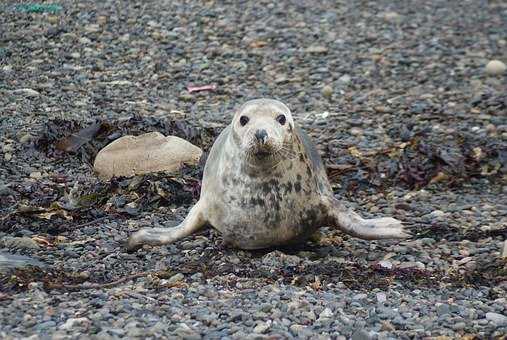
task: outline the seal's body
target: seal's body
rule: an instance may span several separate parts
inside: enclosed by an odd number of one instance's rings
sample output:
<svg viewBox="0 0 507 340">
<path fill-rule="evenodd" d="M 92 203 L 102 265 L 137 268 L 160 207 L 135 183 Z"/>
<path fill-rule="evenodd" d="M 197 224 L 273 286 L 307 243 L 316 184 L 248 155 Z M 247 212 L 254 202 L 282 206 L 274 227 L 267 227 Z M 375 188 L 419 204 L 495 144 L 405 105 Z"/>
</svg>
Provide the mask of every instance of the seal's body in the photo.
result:
<svg viewBox="0 0 507 340">
<path fill-rule="evenodd" d="M 211 149 L 204 171 L 200 199 L 180 225 L 170 228 L 143 229 L 131 236 L 127 247 L 132 250 L 144 244 L 160 245 L 169 243 L 191 234 L 208 223 L 221 232 L 226 242 L 242 249 L 255 249 L 304 241 L 321 226 L 334 226 L 351 235 L 367 239 L 402 238 L 407 236 L 400 222 L 392 218 L 383 218 L 364 220 L 354 212 L 345 210 L 334 197 L 320 156 L 306 134 L 295 124 L 288 108 L 282 102 L 266 99 L 260 99 L 247 102 L 239 108 L 232 122 L 219 136 Z"/>
</svg>

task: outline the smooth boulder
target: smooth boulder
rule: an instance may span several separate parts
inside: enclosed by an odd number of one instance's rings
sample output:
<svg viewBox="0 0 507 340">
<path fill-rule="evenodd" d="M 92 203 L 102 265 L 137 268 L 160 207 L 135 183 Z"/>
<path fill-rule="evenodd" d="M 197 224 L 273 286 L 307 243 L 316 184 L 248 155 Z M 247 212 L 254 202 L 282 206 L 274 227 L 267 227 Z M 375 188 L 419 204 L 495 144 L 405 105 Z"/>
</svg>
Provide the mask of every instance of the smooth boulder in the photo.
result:
<svg viewBox="0 0 507 340">
<path fill-rule="evenodd" d="M 152 132 L 137 136 L 124 136 L 112 142 L 102 149 L 97 155 L 94 164 L 94 169 L 100 178 L 105 179 L 109 179 L 114 176 L 124 176 L 128 177 L 136 175 L 162 171 L 173 172 L 179 170 L 183 164 L 187 164 L 192 165 L 197 164 L 202 154 L 202 150 L 198 147 L 176 136 L 165 136 L 158 132 Z"/>
</svg>

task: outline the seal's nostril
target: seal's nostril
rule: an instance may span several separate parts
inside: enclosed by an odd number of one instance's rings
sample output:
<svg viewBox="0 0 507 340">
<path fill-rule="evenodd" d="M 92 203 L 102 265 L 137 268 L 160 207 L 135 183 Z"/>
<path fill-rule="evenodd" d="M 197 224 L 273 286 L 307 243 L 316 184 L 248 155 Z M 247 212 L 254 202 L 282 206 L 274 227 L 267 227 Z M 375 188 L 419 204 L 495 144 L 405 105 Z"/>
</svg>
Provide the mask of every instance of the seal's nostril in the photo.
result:
<svg viewBox="0 0 507 340">
<path fill-rule="evenodd" d="M 257 140 L 263 143 L 265 143 L 267 139 L 268 135 L 266 131 L 267 130 L 262 129 L 255 131 L 255 136 Z"/>
</svg>

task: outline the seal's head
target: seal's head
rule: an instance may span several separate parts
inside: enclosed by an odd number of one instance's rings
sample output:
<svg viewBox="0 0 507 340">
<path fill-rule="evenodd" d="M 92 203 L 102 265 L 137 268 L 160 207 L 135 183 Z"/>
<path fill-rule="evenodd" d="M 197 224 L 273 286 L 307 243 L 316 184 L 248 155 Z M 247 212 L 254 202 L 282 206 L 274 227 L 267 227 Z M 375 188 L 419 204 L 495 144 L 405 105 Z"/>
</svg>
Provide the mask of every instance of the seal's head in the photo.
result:
<svg viewBox="0 0 507 340">
<path fill-rule="evenodd" d="M 294 122 L 290 111 L 286 105 L 279 101 L 270 99 L 255 99 L 247 102 L 240 107 L 234 116 L 232 124 L 233 136 L 233 140 L 250 163 L 258 163 L 267 162 L 284 152 L 286 146 L 291 140 L 294 129 Z"/>
</svg>

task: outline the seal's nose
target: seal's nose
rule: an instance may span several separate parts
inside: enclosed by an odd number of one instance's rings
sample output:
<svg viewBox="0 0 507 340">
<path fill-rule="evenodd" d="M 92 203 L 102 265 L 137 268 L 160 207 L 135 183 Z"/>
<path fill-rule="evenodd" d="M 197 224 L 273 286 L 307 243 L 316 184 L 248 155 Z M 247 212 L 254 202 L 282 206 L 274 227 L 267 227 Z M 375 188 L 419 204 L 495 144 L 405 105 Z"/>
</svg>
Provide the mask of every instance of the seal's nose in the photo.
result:
<svg viewBox="0 0 507 340">
<path fill-rule="evenodd" d="M 268 136 L 268 135 L 265 129 L 260 129 L 255 132 L 255 136 L 258 141 L 264 144 L 266 143 Z"/>
</svg>

